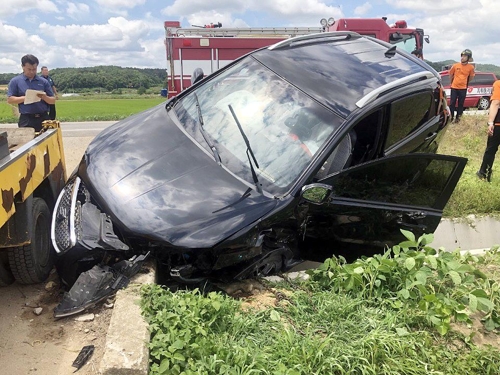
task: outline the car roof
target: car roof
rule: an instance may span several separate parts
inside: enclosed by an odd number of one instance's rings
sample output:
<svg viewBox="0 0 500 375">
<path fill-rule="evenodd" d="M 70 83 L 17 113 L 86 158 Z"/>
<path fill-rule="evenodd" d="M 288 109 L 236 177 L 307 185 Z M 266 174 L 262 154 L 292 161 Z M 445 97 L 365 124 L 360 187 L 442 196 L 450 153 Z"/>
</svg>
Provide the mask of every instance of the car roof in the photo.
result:
<svg viewBox="0 0 500 375">
<path fill-rule="evenodd" d="M 375 90 L 406 77 L 419 73 L 431 72 L 436 78 L 440 78 L 433 69 L 406 53 L 399 53 L 391 54 L 390 49 L 396 47 L 352 32 L 346 38 L 345 33 L 323 33 L 324 37 L 317 37 L 310 40 L 303 38 L 294 42 L 293 38 L 287 43 L 280 42 L 279 49 L 274 46 L 254 52 L 252 56 L 279 75 L 343 117 L 347 117 L 357 108 L 356 103 Z"/>
</svg>

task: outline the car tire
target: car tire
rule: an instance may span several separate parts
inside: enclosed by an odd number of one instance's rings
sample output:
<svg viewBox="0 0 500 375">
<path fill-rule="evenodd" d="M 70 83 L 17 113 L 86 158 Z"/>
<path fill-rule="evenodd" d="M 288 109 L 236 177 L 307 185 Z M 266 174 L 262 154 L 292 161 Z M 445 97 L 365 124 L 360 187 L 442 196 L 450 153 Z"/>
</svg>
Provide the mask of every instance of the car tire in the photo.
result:
<svg viewBox="0 0 500 375">
<path fill-rule="evenodd" d="M 33 223 L 31 244 L 9 249 L 8 254 L 9 262 L 12 273 L 17 281 L 22 284 L 28 284 L 39 283 L 45 281 L 53 267 L 54 263 L 54 252 L 51 245 L 50 234 L 50 212 L 48 207 L 44 200 L 40 198 L 34 198 L 32 208 L 32 223 Z"/>
<path fill-rule="evenodd" d="M 8 263 L 7 251 L 1 251 L 0 249 L 0 287 L 2 287 L 7 286 L 11 284 L 15 281 L 14 276 L 13 276 Z"/>
<path fill-rule="evenodd" d="M 485 110 L 489 109 L 490 105 L 490 101 L 488 97 L 481 97 L 478 103 L 478 110 Z"/>
</svg>

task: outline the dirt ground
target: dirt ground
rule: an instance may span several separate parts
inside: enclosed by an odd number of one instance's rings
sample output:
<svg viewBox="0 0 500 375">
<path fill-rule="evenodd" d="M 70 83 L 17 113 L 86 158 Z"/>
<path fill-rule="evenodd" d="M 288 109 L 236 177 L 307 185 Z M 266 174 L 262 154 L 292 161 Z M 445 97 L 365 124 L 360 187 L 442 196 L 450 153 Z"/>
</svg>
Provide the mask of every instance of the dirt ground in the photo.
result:
<svg viewBox="0 0 500 375">
<path fill-rule="evenodd" d="M 87 345 L 95 345 L 94 353 L 85 366 L 78 370 L 79 375 L 98 374 L 98 370 L 103 351 L 112 310 L 101 305 L 87 312 L 94 314 L 94 320 L 86 322 L 80 322 L 71 317 L 57 320 L 53 318 L 53 309 L 60 301 L 62 296 L 59 288 L 57 275 L 54 271 L 48 280 L 42 284 L 32 285 L 23 285 L 15 283 L 8 287 L 0 288 L 0 374 L 23 374 L 62 375 L 71 374 L 77 369 L 71 365 L 83 347 Z M 76 168 L 86 148 L 94 137 L 64 137 L 64 143 L 66 164 L 68 175 Z M 41 315 L 35 315 L 34 310 L 39 307 L 43 309 Z"/>
<path fill-rule="evenodd" d="M 0 289 L 2 304 L 0 311 L 0 373 L 7 374 L 31 374 L 64 375 L 72 373 L 77 369 L 71 365 L 85 345 L 95 345 L 94 353 L 85 366 L 78 371 L 79 375 L 97 374 L 105 343 L 107 330 L 112 312 L 112 308 L 107 308 L 101 305 L 89 310 L 85 314 L 94 314 L 93 320 L 82 322 L 76 320 L 80 315 L 59 319 L 54 319 L 53 314 L 54 309 L 61 299 L 57 275 L 54 271 L 45 283 L 33 285 L 23 285 L 15 283 L 8 287 Z M 43 308 L 40 316 L 34 313 L 36 308 Z"/>
</svg>

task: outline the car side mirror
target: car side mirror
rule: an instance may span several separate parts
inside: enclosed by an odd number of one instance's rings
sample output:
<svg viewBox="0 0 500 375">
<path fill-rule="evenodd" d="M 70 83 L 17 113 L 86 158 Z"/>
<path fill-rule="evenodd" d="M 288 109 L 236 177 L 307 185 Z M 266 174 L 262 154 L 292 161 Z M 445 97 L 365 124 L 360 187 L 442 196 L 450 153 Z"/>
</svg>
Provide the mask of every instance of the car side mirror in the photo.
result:
<svg viewBox="0 0 500 375">
<path fill-rule="evenodd" d="M 430 42 L 429 36 L 427 35 L 425 35 L 424 38 L 425 42 L 429 44 Z"/>
<path fill-rule="evenodd" d="M 204 73 L 202 69 L 200 68 L 196 68 L 193 72 L 193 73 L 191 77 L 191 85 L 193 85 L 199 81 L 204 77 Z"/>
<path fill-rule="evenodd" d="M 330 195 L 332 191 L 332 187 L 328 185 L 324 184 L 317 183 L 313 183 L 305 186 L 302 188 L 301 197 L 308 202 L 315 204 L 322 204 L 327 200 Z"/>
</svg>

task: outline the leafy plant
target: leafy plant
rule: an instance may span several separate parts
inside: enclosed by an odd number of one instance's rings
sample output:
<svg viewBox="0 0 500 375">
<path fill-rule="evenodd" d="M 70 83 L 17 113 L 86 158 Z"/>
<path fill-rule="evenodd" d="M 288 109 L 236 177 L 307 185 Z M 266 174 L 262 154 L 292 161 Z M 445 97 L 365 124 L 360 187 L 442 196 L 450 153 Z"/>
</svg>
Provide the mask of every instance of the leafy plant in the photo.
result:
<svg viewBox="0 0 500 375">
<path fill-rule="evenodd" d="M 276 300 L 263 309 L 242 308 L 242 302 L 218 293 L 203 293 L 199 290 L 171 292 L 156 285 L 143 286 L 142 309 L 151 329 L 150 352 L 150 374 L 262 374 L 266 375 L 353 374 L 391 375 L 396 374 L 480 374 L 495 375 L 500 373 L 500 351 L 492 346 L 478 347 L 473 342 L 472 337 L 451 329 L 451 323 L 471 323 L 471 314 L 481 314 L 486 329 L 496 330 L 499 326 L 498 314 L 499 298 L 497 277 L 491 277 L 477 269 L 478 265 L 490 272 L 500 271 L 500 256 L 493 252 L 483 257 L 438 251 L 429 246 L 433 236 L 425 235 L 417 239 L 409 232 L 403 232 L 408 240 L 382 254 L 357 260 L 349 265 L 343 258 L 329 258 L 319 269 L 310 271 L 311 278 L 304 282 L 283 282 L 266 291 L 275 295 Z M 485 268 L 489 263 L 499 265 L 495 268 Z"/>
<path fill-rule="evenodd" d="M 348 265 L 343 257 L 327 259 L 318 269 L 307 271 L 312 277 L 313 286 L 351 295 L 359 295 L 370 303 L 379 304 L 388 304 L 395 309 L 406 310 L 410 308 L 418 307 L 426 321 L 433 326 L 443 335 L 449 332 L 451 321 L 471 323 L 470 314 L 477 312 L 485 314 L 486 328 L 491 330 L 499 327 L 498 304 L 493 296 L 498 295 L 498 283 L 488 280 L 485 274 L 472 265 L 478 261 L 478 257 L 463 256 L 458 252 L 438 252 L 428 245 L 433 241 L 433 234 L 423 235 L 417 240 L 412 232 L 401 230 L 407 240 L 380 255 L 362 258 Z"/>
</svg>

